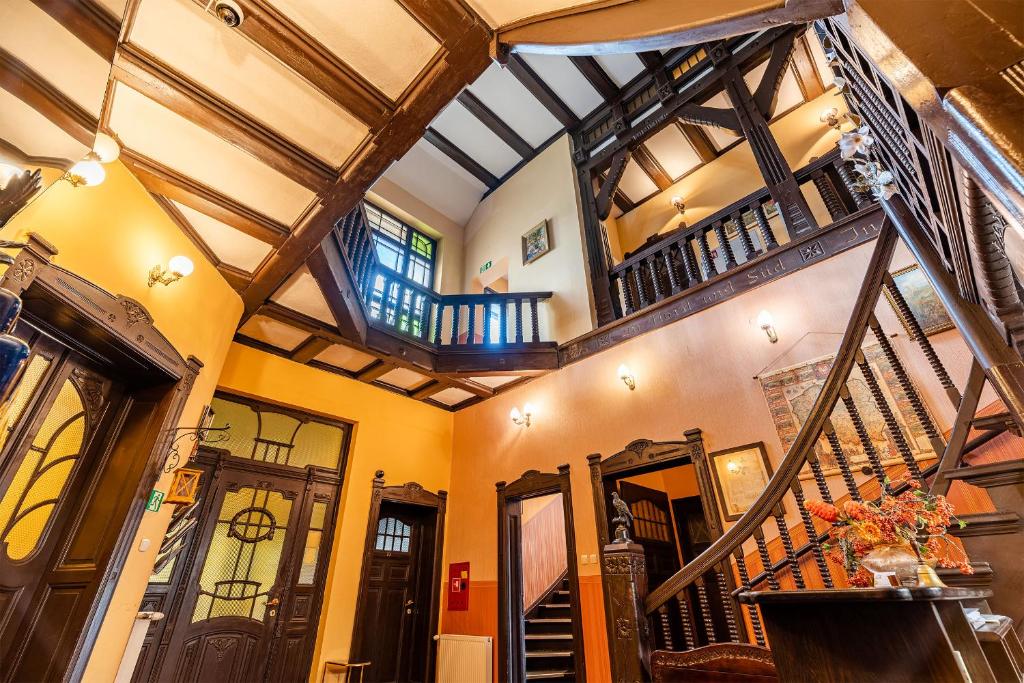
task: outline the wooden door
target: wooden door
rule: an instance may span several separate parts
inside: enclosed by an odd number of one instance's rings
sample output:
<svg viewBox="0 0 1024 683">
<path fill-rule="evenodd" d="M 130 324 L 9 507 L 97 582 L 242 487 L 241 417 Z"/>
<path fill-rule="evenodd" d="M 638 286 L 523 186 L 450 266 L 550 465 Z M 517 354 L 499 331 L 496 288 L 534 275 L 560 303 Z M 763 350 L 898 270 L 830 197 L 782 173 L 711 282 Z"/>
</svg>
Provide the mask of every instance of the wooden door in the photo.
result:
<svg viewBox="0 0 1024 683">
<path fill-rule="evenodd" d="M 122 386 L 102 374 L 83 357 L 41 334 L 34 343 L 26 373 L 0 426 L 0 680 L 59 680 L 64 674 L 91 609 L 101 575 L 114 543 L 108 528 L 92 521 L 98 514 L 91 506 L 97 499 L 110 509 L 117 498 L 105 475 L 119 467 L 108 448 L 118 434 L 118 416 L 123 413 Z"/>
<path fill-rule="evenodd" d="M 430 641 L 430 605 L 434 559 L 436 515 L 436 509 L 384 500 L 381 504 L 364 592 L 360 597 L 361 624 L 356 624 L 363 634 L 361 651 L 357 658 L 371 663 L 366 672 L 366 682 L 427 681 L 432 673 L 426 670 L 427 648 Z"/>
<path fill-rule="evenodd" d="M 628 504 L 634 517 L 633 532 L 635 540 L 644 546 L 649 585 L 652 590 L 680 569 L 675 533 L 672 523 L 668 495 L 663 492 L 621 480 L 618 485 L 621 498 Z"/>
</svg>

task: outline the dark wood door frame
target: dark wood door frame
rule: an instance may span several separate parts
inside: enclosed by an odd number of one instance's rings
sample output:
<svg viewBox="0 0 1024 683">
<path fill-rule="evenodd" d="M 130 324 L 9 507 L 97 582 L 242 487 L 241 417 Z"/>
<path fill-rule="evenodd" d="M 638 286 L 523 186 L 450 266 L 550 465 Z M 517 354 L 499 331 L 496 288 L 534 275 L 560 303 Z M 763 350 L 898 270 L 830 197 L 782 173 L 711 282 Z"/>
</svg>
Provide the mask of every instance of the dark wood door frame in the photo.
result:
<svg viewBox="0 0 1024 683">
<path fill-rule="evenodd" d="M 512 544 L 520 541 L 509 529 L 510 516 L 508 508 L 523 499 L 558 493 L 562 495 L 567 553 L 567 574 L 569 582 L 574 645 L 574 679 L 581 682 L 586 680 L 584 642 L 579 590 L 579 579 L 571 494 L 570 465 L 559 465 L 556 473 L 542 473 L 536 470 L 528 470 L 518 479 L 510 483 L 500 481 L 496 483 L 498 513 L 498 548 L 499 680 L 509 683 L 520 683 L 512 678 L 513 673 L 512 660 L 522 643 L 514 643 L 512 635 L 519 632 L 512 620 L 523 617 L 511 611 L 512 589 L 515 579 L 510 560 L 516 555 Z"/>
<path fill-rule="evenodd" d="M 110 505 L 105 542 L 96 560 L 98 580 L 82 590 L 88 608 L 80 625 L 76 615 L 72 628 L 79 629 L 74 647 L 60 666 L 64 680 L 79 680 L 82 676 L 143 515 L 148 495 L 160 476 L 174 430 L 203 363 L 191 355 L 186 361 L 153 324 L 154 320 L 142 304 L 130 298 L 109 293 L 85 279 L 50 262 L 57 249 L 37 235 L 30 233 L 25 246 L 0 280 L 0 285 L 23 299 L 22 321 L 89 358 L 126 386 L 127 404 L 119 434 L 108 450 L 108 460 L 129 449 L 137 455 L 123 490 Z M 81 502 L 81 514 L 90 517 L 95 496 L 89 496 Z"/>
<path fill-rule="evenodd" d="M 351 650 L 354 660 L 359 658 L 365 646 L 366 638 L 360 627 L 365 611 L 364 597 L 370 578 L 369 574 L 382 501 L 388 501 L 436 509 L 436 524 L 429 613 L 429 626 L 426 635 L 429 639 L 426 648 L 428 658 L 426 663 L 427 681 L 433 681 L 435 673 L 436 650 L 433 639 L 438 627 L 440 606 L 440 592 L 447 494 L 444 490 L 432 493 L 416 482 L 409 482 L 399 486 L 385 486 L 384 470 L 378 470 L 374 477 L 360 576 Z"/>
<path fill-rule="evenodd" d="M 724 533 L 720 509 L 716 500 L 711 472 L 700 429 L 695 428 L 684 432 L 685 441 L 656 442 L 648 439 L 634 440 L 621 451 L 604 459 L 599 453 L 586 456 L 590 470 L 598 540 L 601 553 L 602 580 L 608 641 L 613 655 L 617 640 L 610 619 L 611 600 L 619 598 L 610 594 L 608 583 L 605 579 L 604 548 L 610 541 L 606 486 L 609 481 L 687 464 L 695 465 L 699 492 L 713 541 Z M 730 590 L 735 589 L 732 571 L 723 572 Z"/>
</svg>

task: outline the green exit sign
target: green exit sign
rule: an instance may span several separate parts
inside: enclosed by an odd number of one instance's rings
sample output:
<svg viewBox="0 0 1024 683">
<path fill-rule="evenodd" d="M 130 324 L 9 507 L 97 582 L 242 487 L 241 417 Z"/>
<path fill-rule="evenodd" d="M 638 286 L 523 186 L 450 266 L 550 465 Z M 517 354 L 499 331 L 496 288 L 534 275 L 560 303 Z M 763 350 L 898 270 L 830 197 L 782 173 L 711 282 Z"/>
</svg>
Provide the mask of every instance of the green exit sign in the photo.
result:
<svg viewBox="0 0 1024 683">
<path fill-rule="evenodd" d="M 482 273 L 488 270 L 492 267 L 493 262 L 489 260 L 481 266 L 479 272 Z"/>
<path fill-rule="evenodd" d="M 154 489 L 153 489 L 149 495 L 146 506 L 146 510 L 155 512 L 159 510 L 163 501 L 165 496 L 164 492 Z"/>
</svg>

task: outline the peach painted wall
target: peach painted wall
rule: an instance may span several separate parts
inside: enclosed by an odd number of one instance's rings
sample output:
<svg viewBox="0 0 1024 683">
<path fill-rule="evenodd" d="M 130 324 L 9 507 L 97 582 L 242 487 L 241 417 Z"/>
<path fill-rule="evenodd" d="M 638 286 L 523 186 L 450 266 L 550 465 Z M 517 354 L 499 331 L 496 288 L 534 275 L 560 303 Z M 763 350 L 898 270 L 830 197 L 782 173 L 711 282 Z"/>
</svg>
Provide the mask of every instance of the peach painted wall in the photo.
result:
<svg viewBox="0 0 1024 683">
<path fill-rule="evenodd" d="M 323 660 L 347 659 L 351 642 L 363 546 L 365 539 L 372 481 L 376 470 L 384 469 L 387 485 L 398 485 L 414 480 L 433 492 L 448 489 L 452 440 L 452 413 L 333 373 L 329 373 L 242 345 L 232 344 L 218 385 L 225 390 L 354 423 L 352 441 L 342 489 L 338 523 L 336 528 L 310 681 L 319 681 Z"/>
<path fill-rule="evenodd" d="M 5 238 L 14 239 L 32 230 L 54 244 L 59 252 L 53 261 L 111 293 L 125 295 L 142 303 L 153 317 L 155 327 L 165 335 L 183 357 L 194 355 L 205 364 L 185 405 L 180 425 L 194 425 L 211 397 L 242 309 L 241 299 L 124 166 L 117 162 L 106 166 L 106 182 L 94 187 L 75 188 L 65 182 L 54 183 L 6 227 Z M 129 552 L 85 673 L 86 681 L 111 681 L 116 673 L 158 549 L 173 508 L 165 505 L 158 513 L 145 512 L 132 547 L 137 549 L 142 539 L 152 539 L 149 550 Z M 168 286 L 147 287 L 148 269 L 181 253 L 192 260 L 196 269 L 188 278 Z M 164 475 L 155 487 L 166 492 L 171 475 Z M 57 174 L 46 170 L 48 180 Z"/>
<path fill-rule="evenodd" d="M 469 614 L 444 613 L 443 631 L 496 634 L 496 596 L 490 592 L 497 579 L 495 480 L 514 480 L 529 468 L 551 473 L 562 462 L 571 465 L 573 511 L 584 604 L 584 622 L 588 664 L 592 673 L 608 666 L 598 564 L 588 561 L 598 550 L 591 484 L 585 456 L 591 453 L 614 454 L 634 439 L 681 440 L 685 429 L 701 428 L 709 452 L 764 440 L 770 460 L 776 465 L 784 455 L 756 375 L 768 366 L 781 367 L 834 351 L 838 346 L 874 244 L 862 246 L 719 305 L 534 380 L 455 414 L 447 557 L 472 562 L 475 591 Z M 914 377 L 937 421 L 945 429 L 955 413 L 916 346 L 911 344 L 883 298 L 876 313 Z M 930 337 L 939 354 L 957 383 L 964 383 L 971 357 L 955 330 Z M 771 345 L 755 320 L 761 308 L 773 312 L 781 341 Z M 530 401 L 536 409 L 530 428 L 511 424 L 509 410 Z M 637 376 L 637 389 L 631 393 L 616 376 L 619 363 L 627 363 Z M 901 248 L 892 269 L 911 262 Z M 791 525 L 798 522 L 795 503 L 787 504 Z M 841 490 L 841 479 L 834 477 L 835 492 Z"/>
</svg>

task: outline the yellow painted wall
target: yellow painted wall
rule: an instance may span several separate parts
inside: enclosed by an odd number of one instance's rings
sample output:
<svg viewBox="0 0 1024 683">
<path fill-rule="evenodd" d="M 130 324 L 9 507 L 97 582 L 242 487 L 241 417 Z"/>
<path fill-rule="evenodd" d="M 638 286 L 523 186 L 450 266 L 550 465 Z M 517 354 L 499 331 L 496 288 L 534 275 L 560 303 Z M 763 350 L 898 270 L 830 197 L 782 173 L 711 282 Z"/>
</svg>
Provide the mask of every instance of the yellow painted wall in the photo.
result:
<svg viewBox="0 0 1024 683">
<path fill-rule="evenodd" d="M 241 345 L 232 344 L 218 385 L 224 390 L 348 421 L 354 424 L 352 443 L 347 465 L 319 629 L 311 680 L 318 680 L 325 659 L 344 659 L 348 657 L 352 635 L 362 551 L 365 538 L 372 480 L 376 470 L 383 469 L 388 486 L 416 481 L 432 492 L 448 489 L 451 461 L 453 414 L 373 386 L 297 363 Z"/>
<path fill-rule="evenodd" d="M 126 295 L 142 303 L 154 318 L 154 324 L 184 357 L 195 354 L 205 365 L 196 382 L 181 418 L 181 425 L 195 424 L 213 392 L 243 306 L 238 296 L 120 162 L 106 166 L 107 180 L 99 186 L 76 188 L 65 182 L 53 183 L 4 229 L 4 237 L 12 239 L 29 231 L 36 232 L 55 245 L 59 252 L 53 261 L 114 294 Z M 133 547 L 137 549 L 142 538 L 153 540 L 148 552 L 132 551 L 129 555 L 85 674 L 85 680 L 108 682 L 114 677 L 158 549 L 172 510 L 169 505 L 157 513 L 145 513 Z M 191 276 L 170 286 L 147 287 L 148 269 L 179 253 L 189 257 L 196 266 Z M 165 491 L 171 475 L 164 475 L 157 487 Z"/>
</svg>

